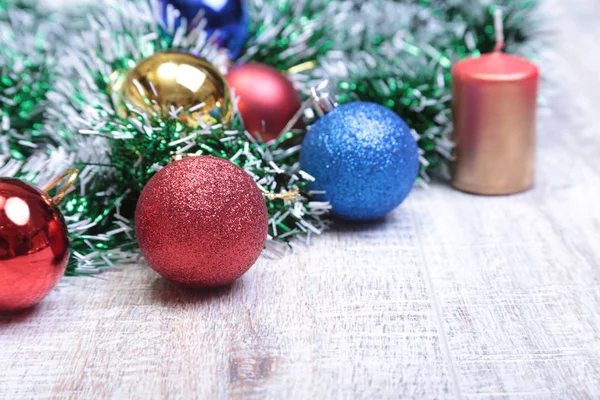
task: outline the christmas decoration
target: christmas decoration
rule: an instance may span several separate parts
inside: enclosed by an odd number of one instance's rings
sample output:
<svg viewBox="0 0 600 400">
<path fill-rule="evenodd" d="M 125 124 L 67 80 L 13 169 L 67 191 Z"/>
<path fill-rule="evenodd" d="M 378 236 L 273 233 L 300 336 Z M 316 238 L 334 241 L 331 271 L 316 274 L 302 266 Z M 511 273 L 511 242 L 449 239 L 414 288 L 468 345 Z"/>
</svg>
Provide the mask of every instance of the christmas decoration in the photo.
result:
<svg viewBox="0 0 600 400">
<path fill-rule="evenodd" d="M 246 64 L 233 67 L 226 76 L 227 81 L 238 99 L 238 108 L 243 120 L 245 128 L 253 135 L 258 136 L 267 141 L 277 138 L 301 107 L 301 98 L 292 83 L 281 73 L 272 67 L 262 64 Z"/>
<path fill-rule="evenodd" d="M 228 126 L 191 127 L 176 117 L 185 109 L 172 109 L 168 116 L 148 115 L 131 104 L 127 119 L 117 114 L 123 97 L 110 89 L 114 70 L 121 79 L 142 60 L 161 52 L 179 50 L 204 58 L 224 73 L 231 62 L 228 52 L 214 45 L 202 28 L 206 22 L 176 24 L 177 11 L 171 11 L 173 17 L 161 18 L 163 6 L 154 0 L 110 2 L 47 15 L 29 2 L 0 0 L 0 65 L 6 65 L 0 85 L 3 133 L 0 142 L 0 175 L 18 177 L 34 183 L 43 182 L 69 164 L 82 169 L 82 177 L 77 190 L 67 196 L 61 207 L 70 233 L 72 257 L 66 273 L 90 273 L 135 260 L 138 251 L 133 232 L 133 212 L 138 195 L 151 176 L 176 154 L 208 154 L 228 159 L 248 172 L 264 188 L 269 216 L 269 252 L 279 248 L 276 243 L 294 243 L 294 238 L 308 241 L 327 227 L 328 204 L 312 198 L 307 186 L 310 176 L 300 171 L 298 146 L 289 145 L 302 139 L 305 129 L 296 129 L 267 144 L 256 141 L 243 128 L 236 113 Z M 287 74 L 304 99 L 311 87 L 328 78 L 335 84 L 341 104 L 363 99 L 390 107 L 407 121 L 419 143 L 422 182 L 426 182 L 432 172 L 445 174 L 452 147 L 450 108 L 450 68 L 454 60 L 492 50 L 494 43 L 492 16 L 494 8 L 481 0 L 412 2 L 407 0 L 384 0 L 373 2 L 330 0 L 297 0 L 293 2 L 246 0 L 252 30 L 243 53 L 235 64 L 263 63 Z M 506 52 L 530 56 L 536 53 L 537 1 L 499 0 L 506 14 Z M 18 111 L 36 104 L 32 113 Z M 31 26 L 21 22 L 22 16 L 34 22 Z M 23 121 L 34 128 L 16 128 Z M 37 81 L 41 90 L 29 91 Z"/>
<path fill-rule="evenodd" d="M 506 13 L 507 52 L 530 56 L 538 51 L 538 41 L 532 39 L 539 35 L 539 23 L 538 1 L 500 0 L 492 3 L 478 0 L 437 0 L 422 2 L 407 0 L 350 1 L 298 0 L 293 2 L 265 1 L 248 1 L 252 26 L 250 37 L 239 63 L 258 62 L 270 65 L 281 71 L 293 70 L 297 66 L 316 61 L 316 67 L 297 74 L 293 78 L 307 89 L 328 78 L 336 88 L 340 104 L 360 100 L 386 105 L 400 115 L 417 134 L 418 145 L 424 151 L 421 160 L 421 176 L 426 183 L 431 173 L 449 177 L 448 167 L 452 149 L 451 132 L 451 93 L 450 68 L 454 60 L 491 51 L 494 47 L 493 12 L 499 6 Z"/>
<path fill-rule="evenodd" d="M 150 180 L 142 192 L 136 208 L 136 234 L 141 250 L 150 266 L 165 278 L 193 287 L 212 287 L 225 285 L 239 278 L 256 262 L 266 242 L 268 226 L 268 216 L 263 195 L 251 177 L 241 169 L 228 161 L 210 156 L 184 158 L 167 165 Z"/>
<path fill-rule="evenodd" d="M 191 54 L 178 51 L 168 51 L 157 53 L 139 62 L 136 67 L 127 73 L 124 79 L 117 79 L 113 90 L 121 94 L 126 101 L 118 110 L 123 118 L 132 115 L 131 106 L 135 107 L 150 115 L 156 114 L 161 118 L 168 118 L 170 114 L 180 110 L 176 117 L 190 127 L 209 126 L 217 123 L 228 124 L 232 118 L 233 110 L 230 97 L 229 89 L 225 80 L 218 70 L 207 61 Z"/>
<path fill-rule="evenodd" d="M 205 29 L 208 36 L 218 34 L 218 43 L 228 48 L 231 54 L 234 59 L 238 57 L 249 34 L 249 22 L 244 0 L 161 0 L 164 15 L 167 21 L 171 19 L 175 19 L 174 16 L 170 16 L 168 5 L 172 5 L 193 27 L 198 23 L 200 16 L 204 18 Z"/>
<path fill-rule="evenodd" d="M 301 155 L 301 167 L 316 180 L 311 185 L 311 189 L 317 191 L 316 198 L 330 202 L 332 207 L 331 213 L 337 217 L 352 221 L 369 221 L 382 218 L 398 206 L 406 197 L 412 188 L 417 178 L 419 169 L 418 148 L 408 127 L 401 118 L 385 107 L 372 103 L 356 102 L 333 108 L 312 126 L 304 139 Z"/>
<path fill-rule="evenodd" d="M 46 48 L 47 44 L 43 38 L 47 36 L 52 36 L 53 24 L 39 21 L 34 14 L 27 10 L 10 6 L 5 1 L 0 1 L 0 74 L 0 176 L 6 176 L 19 169 L 34 152 L 37 146 L 44 142 L 39 132 L 44 120 L 44 111 L 45 96 L 52 84 L 52 67 L 54 60 Z"/>
<path fill-rule="evenodd" d="M 453 186 L 467 192 L 486 195 L 504 195 L 517 193 L 529 189 L 534 184 L 537 104 L 539 79 L 540 75 L 537 66 L 525 59 L 502 53 L 503 44 L 502 17 L 499 9 L 497 13 L 496 33 L 498 40 L 495 51 L 480 57 L 462 60 L 453 67 L 453 105 L 455 149 L 456 159 L 454 165 Z"/>
<path fill-rule="evenodd" d="M 67 229 L 62 215 L 53 201 L 48 195 L 25 182 L 10 178 L 0 178 L 0 313 L 12 313 L 24 310 L 38 303 L 54 288 L 64 273 L 69 259 L 69 245 Z M 56 202 L 60 201 L 66 189 L 64 187 L 56 198 Z M 67 174 L 73 174 L 69 183 L 73 182 L 76 177 L 76 172 L 71 171 Z"/>
<path fill-rule="evenodd" d="M 63 208 L 69 222 L 74 256 L 70 268 L 71 273 L 89 273 L 109 266 L 135 261 L 138 249 L 134 236 L 133 217 L 136 202 L 143 188 L 156 171 L 171 161 L 173 156 L 185 154 L 211 155 L 229 160 L 246 171 L 268 192 L 267 203 L 269 218 L 269 252 L 279 254 L 288 242 L 298 238 L 309 243 L 312 235 L 321 233 L 328 223 L 324 216 L 328 210 L 328 204 L 310 200 L 306 188 L 308 181 L 301 173 L 298 161 L 299 147 L 283 147 L 280 142 L 265 144 L 258 142 L 242 128 L 239 116 L 235 116 L 227 128 L 219 124 L 209 127 L 192 127 L 179 120 L 178 115 L 189 111 L 182 108 L 174 109 L 166 118 L 135 111 L 126 119 L 119 116 L 115 107 L 122 100 L 110 86 L 115 82 L 113 71 L 134 67 L 137 63 L 157 53 L 176 49 L 197 54 L 214 65 L 223 65 L 223 51 L 204 41 L 196 29 L 184 34 L 181 26 L 170 43 L 158 34 L 153 12 L 145 3 L 126 3 L 129 12 L 123 12 L 121 6 L 104 8 L 103 12 L 91 17 L 95 29 L 82 33 L 81 41 L 75 41 L 71 47 L 62 51 L 66 52 L 60 73 L 63 84 L 55 86 L 49 94 L 48 126 L 55 127 L 48 132 L 49 136 L 60 138 L 72 164 L 83 170 L 79 190 L 68 197 Z M 299 193 L 294 197 L 280 198 L 280 193 Z M 282 141 L 299 134 L 287 133 Z M 44 165 L 35 163 L 36 170 L 42 170 Z M 89 49 L 99 49 L 93 54 Z"/>
</svg>

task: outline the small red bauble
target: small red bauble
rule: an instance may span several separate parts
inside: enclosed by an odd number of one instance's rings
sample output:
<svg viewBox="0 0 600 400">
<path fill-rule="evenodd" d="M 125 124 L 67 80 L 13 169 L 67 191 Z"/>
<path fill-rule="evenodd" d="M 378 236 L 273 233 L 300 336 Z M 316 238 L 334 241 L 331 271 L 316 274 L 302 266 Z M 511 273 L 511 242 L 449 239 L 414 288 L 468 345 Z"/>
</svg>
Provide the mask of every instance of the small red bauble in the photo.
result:
<svg viewBox="0 0 600 400">
<path fill-rule="evenodd" d="M 277 138 L 288 123 L 301 107 L 301 99 L 290 80 L 275 68 L 261 64 L 246 64 L 233 67 L 226 76 L 228 84 L 238 98 L 238 107 L 246 129 L 254 136 L 260 135 L 263 140 L 267 141 Z"/>
<path fill-rule="evenodd" d="M 68 232 L 62 215 L 48 195 L 28 184 L 19 180 L 8 178 L 0 178 L 0 313 L 12 313 L 24 310 L 38 303 L 54 288 L 64 273 L 69 259 Z"/>
<path fill-rule="evenodd" d="M 144 188 L 137 204 L 135 219 L 135 230 L 140 248 L 150 267 L 165 278 L 192 287 L 216 287 L 230 283 L 242 276 L 257 260 L 266 242 L 268 227 L 268 215 L 265 201 L 261 192 L 251 177 L 240 168 L 226 160 L 209 156 L 183 158 L 170 164 L 153 176 Z"/>
</svg>

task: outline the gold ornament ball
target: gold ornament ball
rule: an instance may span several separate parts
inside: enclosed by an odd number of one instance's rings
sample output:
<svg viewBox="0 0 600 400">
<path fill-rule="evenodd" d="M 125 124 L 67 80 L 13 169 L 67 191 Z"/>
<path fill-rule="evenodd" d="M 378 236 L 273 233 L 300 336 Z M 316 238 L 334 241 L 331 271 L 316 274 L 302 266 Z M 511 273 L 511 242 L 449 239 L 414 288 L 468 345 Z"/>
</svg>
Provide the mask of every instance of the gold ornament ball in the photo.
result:
<svg viewBox="0 0 600 400">
<path fill-rule="evenodd" d="M 122 96 L 123 102 L 116 107 L 119 115 L 126 118 L 134 114 L 124 102 L 128 102 L 136 108 L 151 115 L 156 114 L 160 117 L 166 118 L 175 110 L 180 121 L 194 128 L 219 123 L 227 124 L 233 117 L 233 107 L 229 88 L 225 79 L 213 65 L 201 58 L 188 53 L 176 51 L 168 51 L 155 54 L 139 62 L 134 68 L 123 75 L 120 71 L 115 71 L 113 83 L 113 90 Z"/>
</svg>

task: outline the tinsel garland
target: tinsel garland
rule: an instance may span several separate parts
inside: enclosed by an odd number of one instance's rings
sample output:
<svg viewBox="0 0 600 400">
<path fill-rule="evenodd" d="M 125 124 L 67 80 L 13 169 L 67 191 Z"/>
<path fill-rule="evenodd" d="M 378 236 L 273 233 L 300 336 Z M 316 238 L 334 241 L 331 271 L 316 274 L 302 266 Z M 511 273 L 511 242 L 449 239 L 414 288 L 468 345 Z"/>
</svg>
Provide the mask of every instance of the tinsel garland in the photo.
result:
<svg viewBox="0 0 600 400">
<path fill-rule="evenodd" d="M 216 156 L 230 160 L 248 172 L 267 195 L 270 239 L 285 243 L 301 236 L 310 241 L 311 235 L 320 233 L 328 223 L 320 217 L 327 212 L 328 204 L 309 201 L 309 195 L 304 190 L 310 178 L 300 171 L 297 154 L 300 146 L 282 147 L 281 142 L 294 135 L 292 131 L 278 142 L 266 144 L 255 141 L 242 127 L 239 118 L 226 130 L 217 125 L 195 130 L 178 121 L 175 110 L 169 119 L 138 112 L 137 117 L 121 118 L 114 108 L 124 100 L 110 90 L 113 72 L 128 68 L 159 51 L 178 49 L 200 55 L 219 67 L 227 62 L 226 52 L 213 45 L 201 29 L 187 30 L 185 24 L 176 29 L 172 15 L 163 24 L 156 4 L 129 2 L 90 17 L 91 29 L 81 33 L 81 43 L 62 50 L 64 61 L 60 69 L 65 78 L 48 93 L 49 105 L 48 133 L 54 137 L 64 137 L 69 149 L 79 149 L 74 165 L 82 170 L 78 193 L 72 193 L 66 200 L 66 215 L 84 216 L 91 221 L 72 236 L 79 270 L 126 261 L 134 248 L 133 215 L 138 196 L 151 175 L 175 157 L 191 154 Z M 269 195 L 289 192 L 300 193 L 291 199 L 275 198 Z M 277 246 L 268 246 L 268 250 L 277 251 Z"/>
<path fill-rule="evenodd" d="M 246 52 L 241 58 L 241 62 L 261 62 L 273 65 L 283 71 L 294 71 L 297 66 L 315 65 L 295 76 L 301 88 L 307 89 L 325 79 L 332 81 L 337 88 L 340 103 L 358 100 L 377 102 L 392 109 L 405 120 L 413 130 L 421 151 L 421 177 L 427 182 L 431 172 L 448 176 L 448 162 L 451 157 L 451 96 L 450 67 L 459 59 L 491 51 L 495 43 L 493 24 L 493 13 L 498 6 L 504 11 L 506 51 L 527 56 L 536 54 L 534 37 L 538 26 L 537 0 L 499 0 L 492 3 L 478 0 L 413 0 L 331 1 L 325 0 L 303 1 L 257 0 L 248 2 L 251 14 L 252 30 Z"/>
<path fill-rule="evenodd" d="M 10 117 L 9 135 L 4 134 L 0 174 L 16 176 L 41 184 L 74 165 L 82 171 L 78 187 L 62 203 L 72 239 L 73 258 L 68 273 L 86 273 L 136 259 L 136 249 L 132 220 L 137 195 L 152 174 L 174 158 L 186 154 L 209 154 L 228 159 L 245 169 L 266 193 L 299 192 L 299 197 L 286 200 L 266 196 L 270 218 L 270 236 L 274 243 L 286 243 L 299 236 L 307 240 L 327 227 L 327 204 L 312 202 L 304 189 L 310 177 L 300 171 L 298 160 L 299 147 L 288 144 L 301 132 L 290 132 L 275 143 L 257 143 L 243 128 L 238 117 L 230 130 L 217 127 L 194 130 L 178 122 L 175 117 L 163 119 L 139 113 L 137 117 L 124 119 L 115 114 L 116 94 L 110 91 L 112 72 L 133 67 L 136 62 L 159 51 L 175 48 L 193 51 L 225 69 L 227 58 L 200 29 L 186 32 L 185 25 L 176 30 L 173 15 L 164 24 L 157 7 L 142 1 L 129 0 L 90 8 L 85 18 L 69 15 L 69 24 L 51 24 L 55 36 L 70 37 L 69 45 L 53 40 L 60 62 L 56 67 L 46 55 L 47 45 L 31 26 L 16 34 L 10 32 L 20 25 L 2 17 L 2 44 L 11 43 L 0 54 L 3 66 L 0 90 L 3 115 Z M 450 85 L 449 69 L 454 60 L 487 51 L 493 46 L 492 7 L 479 0 L 444 1 L 440 0 L 374 0 L 368 3 L 357 0 L 247 0 L 252 21 L 251 38 L 238 63 L 255 62 L 270 64 L 290 74 L 301 92 L 307 94 L 310 87 L 328 78 L 335 83 L 342 103 L 358 99 L 381 103 L 395 110 L 412 128 L 421 148 L 422 176 L 426 182 L 431 171 L 443 171 L 451 154 Z M 496 3 L 504 8 L 508 51 L 531 55 L 536 1 L 503 0 Z M 27 13 L 38 28 L 35 11 L 0 0 L 0 6 L 14 14 Z M 31 112 L 30 105 L 43 106 L 44 113 Z M 25 73 L 10 75 L 22 63 Z M 49 20 L 60 21 L 66 17 L 56 14 Z M 70 28 L 69 35 L 55 33 Z M 23 43 L 32 43 L 38 47 L 26 47 Z M 29 102 L 21 100 L 30 93 Z"/>
<path fill-rule="evenodd" d="M 38 147 L 42 138 L 38 133 L 44 121 L 43 99 L 51 86 L 52 59 L 44 32 L 49 25 L 41 23 L 25 4 L 15 7 L 8 1 L 0 1 L 0 37 L 2 41 L 0 47 L 0 135 L 0 167 L 18 170 Z"/>
</svg>

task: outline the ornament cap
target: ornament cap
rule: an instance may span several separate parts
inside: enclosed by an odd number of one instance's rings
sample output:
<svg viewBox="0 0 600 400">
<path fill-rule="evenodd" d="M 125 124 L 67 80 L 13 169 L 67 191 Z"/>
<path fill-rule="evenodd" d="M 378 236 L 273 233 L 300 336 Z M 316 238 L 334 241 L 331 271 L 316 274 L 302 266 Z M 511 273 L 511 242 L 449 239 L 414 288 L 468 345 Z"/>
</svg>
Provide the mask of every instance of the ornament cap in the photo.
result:
<svg viewBox="0 0 600 400">
<path fill-rule="evenodd" d="M 328 80 L 325 80 L 316 87 L 311 88 L 311 95 L 315 105 L 318 113 L 322 116 L 330 112 L 339 105 L 331 88 L 331 86 Z"/>
</svg>

